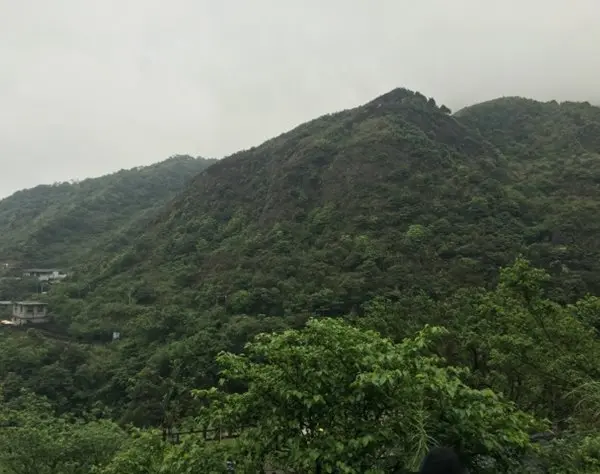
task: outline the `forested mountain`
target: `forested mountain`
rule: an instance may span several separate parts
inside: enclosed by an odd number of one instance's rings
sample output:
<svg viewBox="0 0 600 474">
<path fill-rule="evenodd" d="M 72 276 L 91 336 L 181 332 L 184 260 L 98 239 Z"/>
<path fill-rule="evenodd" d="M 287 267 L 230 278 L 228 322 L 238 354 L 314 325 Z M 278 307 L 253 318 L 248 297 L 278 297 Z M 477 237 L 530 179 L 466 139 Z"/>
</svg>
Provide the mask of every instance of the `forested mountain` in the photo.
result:
<svg viewBox="0 0 600 474">
<path fill-rule="evenodd" d="M 517 97 L 504 97 L 465 108 L 454 114 L 460 121 L 471 127 L 479 129 L 484 136 L 505 153 L 522 157 L 540 158 L 542 153 L 558 153 L 568 154 L 597 153 L 600 149 L 600 107 L 593 106 L 588 103 L 568 102 L 559 103 L 554 101 L 544 103 L 529 99 Z"/>
<path fill-rule="evenodd" d="M 209 308 L 222 299 L 231 313 L 275 314 L 322 311 L 331 314 L 344 314 L 375 295 L 392 295 L 414 288 L 441 294 L 466 281 L 483 281 L 517 252 L 523 225 L 518 216 L 519 204 L 505 198 L 504 183 L 510 182 L 504 157 L 478 135 L 424 96 L 399 88 L 359 108 L 321 117 L 257 147 L 228 157 L 199 175 L 176 201 L 165 210 L 131 250 L 115 258 L 89 283 L 100 292 L 120 289 L 110 299 L 125 301 L 124 287 L 144 295 L 137 301 L 142 304 L 176 300 L 191 307 Z M 482 255 L 482 246 L 492 250 Z"/>
<path fill-rule="evenodd" d="M 82 258 L 90 256 L 90 250 L 98 250 L 97 246 L 108 245 L 106 249 L 100 247 L 100 252 L 113 252 L 129 241 L 125 235 L 119 236 L 118 231 L 132 230 L 137 235 L 144 221 L 178 193 L 193 176 L 212 164 L 217 160 L 180 156 L 174 157 L 154 165 L 125 170 L 97 178 L 86 179 L 79 182 L 69 182 L 38 186 L 34 188 L 20 191 L 0 201 L 0 261 L 10 261 L 29 266 L 71 266 Z"/>
<path fill-rule="evenodd" d="M 521 236 L 526 248 L 524 252 L 538 264 L 550 270 L 561 282 L 564 291 L 574 296 L 580 296 L 588 292 L 600 294 L 600 241 L 597 237 L 600 232 L 600 224 L 597 218 L 600 213 L 600 108 L 586 103 L 565 102 L 560 104 L 555 101 L 544 103 L 522 98 L 501 98 L 458 111 L 457 116 L 460 121 L 477 130 L 507 157 L 507 169 L 515 179 L 511 187 L 518 200 L 526 204 L 528 225 Z"/>
<path fill-rule="evenodd" d="M 73 278 L 53 287 L 47 296 L 60 339 L 36 330 L 7 332 L 0 354 L 0 376 L 7 419 L 18 420 L 21 438 L 35 444 L 56 438 L 94 440 L 100 448 L 62 453 L 58 445 L 43 454 L 84 474 L 92 462 L 101 473 L 186 472 L 226 472 L 225 460 L 237 459 L 239 474 L 257 473 L 268 466 L 281 472 L 312 472 L 315 461 L 347 473 L 414 472 L 428 446 L 439 443 L 454 446 L 473 473 L 594 473 L 600 471 L 600 370 L 600 298 L 600 269 L 600 240 L 595 238 L 600 200 L 600 147 L 595 140 L 600 110 L 585 103 L 543 103 L 521 98 L 503 98 L 466 108 L 455 114 L 419 93 L 398 88 L 362 106 L 315 119 L 254 148 L 223 158 L 194 177 L 181 193 L 122 239 L 114 238 L 94 258 L 83 261 Z M 232 443 L 211 442 L 194 433 L 198 425 L 242 434 Z M 155 427 L 188 429 L 184 443 L 172 446 Z M 27 463 L 29 450 L 0 458 L 0 466 Z M 548 443 L 538 443 L 533 433 L 551 430 Z M 0 448 L 13 445 L 0 429 Z M 88 421 L 85 425 L 68 424 L 71 416 Z M 126 431 L 130 423 L 143 431 Z"/>
<path fill-rule="evenodd" d="M 361 107 L 317 119 L 250 150 L 233 155 L 205 171 L 154 222 L 134 246 L 105 265 L 89 283 L 100 292 L 111 291 L 111 301 L 125 301 L 132 290 L 142 304 L 176 301 L 195 308 L 209 308 L 222 299 L 231 313 L 264 314 L 321 310 L 329 314 L 345 314 L 375 295 L 395 297 L 410 290 L 442 296 L 465 284 L 492 285 L 498 268 L 522 254 L 555 273 L 561 284 L 556 297 L 566 300 L 600 289 L 600 241 L 595 239 L 600 163 L 590 135 L 585 148 L 576 141 L 595 127 L 598 110 L 585 104 L 543 104 L 523 99 L 505 99 L 466 109 L 454 117 L 420 94 L 397 89 Z M 486 106 L 503 112 L 485 112 Z"/>
</svg>

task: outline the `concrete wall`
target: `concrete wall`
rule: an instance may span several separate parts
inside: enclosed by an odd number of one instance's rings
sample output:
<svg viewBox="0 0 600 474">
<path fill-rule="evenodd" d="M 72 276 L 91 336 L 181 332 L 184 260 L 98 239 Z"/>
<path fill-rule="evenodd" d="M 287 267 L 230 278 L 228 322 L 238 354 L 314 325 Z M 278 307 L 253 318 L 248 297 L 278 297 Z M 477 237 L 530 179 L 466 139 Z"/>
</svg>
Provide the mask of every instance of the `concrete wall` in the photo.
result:
<svg viewBox="0 0 600 474">
<path fill-rule="evenodd" d="M 48 321 L 47 309 L 46 305 L 37 304 L 30 304 L 26 305 L 17 303 L 13 305 L 12 317 L 14 321 L 20 324 L 29 323 L 42 323 Z"/>
</svg>

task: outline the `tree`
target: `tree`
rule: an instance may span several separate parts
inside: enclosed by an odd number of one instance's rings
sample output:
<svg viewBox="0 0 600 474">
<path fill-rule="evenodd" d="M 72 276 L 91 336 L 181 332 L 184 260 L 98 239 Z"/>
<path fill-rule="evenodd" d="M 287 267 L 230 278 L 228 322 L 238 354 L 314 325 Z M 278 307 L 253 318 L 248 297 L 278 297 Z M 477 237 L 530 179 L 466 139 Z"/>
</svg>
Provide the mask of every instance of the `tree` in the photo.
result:
<svg viewBox="0 0 600 474">
<path fill-rule="evenodd" d="M 443 360 L 431 354 L 429 347 L 444 330 L 427 326 L 415 336 L 397 345 L 373 331 L 362 331 L 339 319 L 311 319 L 305 329 L 260 335 L 246 347 L 245 354 L 224 353 L 217 359 L 223 368 L 220 388 L 197 392 L 212 402 L 202 415 L 204 420 L 233 429 L 247 425 L 238 442 L 240 456 L 254 460 L 257 466 L 268 463 L 276 467 L 299 470 L 313 469 L 317 458 L 328 467 L 336 466 L 345 473 L 384 472 L 386 461 L 414 470 L 431 443 L 455 446 L 467 461 L 472 463 L 476 455 L 490 455 L 505 464 L 530 447 L 526 430 L 535 425 L 534 420 L 489 390 L 473 390 L 463 383 L 464 371 L 444 365 Z M 247 388 L 239 391 L 240 384 Z"/>
<path fill-rule="evenodd" d="M 572 422 L 576 419 L 586 423 L 592 419 L 589 412 L 578 413 L 585 407 L 581 390 L 574 397 L 571 392 L 579 388 L 593 386 L 600 376 L 596 362 L 600 354 L 600 346 L 594 329 L 585 322 L 594 306 L 582 303 L 572 306 L 564 306 L 550 300 L 543 294 L 550 276 L 542 270 L 534 268 L 526 259 L 518 258 L 513 264 L 502 270 L 497 288 L 489 291 L 461 291 L 443 305 L 443 311 L 456 349 L 455 362 L 471 367 L 471 384 L 490 387 L 517 403 L 520 408 L 554 420 L 561 420 L 564 429 L 565 421 Z"/>
<path fill-rule="evenodd" d="M 135 431 L 110 462 L 97 471 L 102 474 L 157 474 L 161 472 L 174 472 L 172 471 L 161 471 L 166 446 L 161 437 L 160 432 L 153 430 L 146 431 Z"/>
<path fill-rule="evenodd" d="M 127 436 L 116 424 L 107 421 L 75 422 L 63 417 L 54 417 L 51 405 L 45 400 L 26 393 L 19 399 L 10 404 L 4 404 L 0 410 L 0 472 L 14 474 L 87 474 L 95 466 L 101 466 L 109 461 L 118 450 Z"/>
</svg>

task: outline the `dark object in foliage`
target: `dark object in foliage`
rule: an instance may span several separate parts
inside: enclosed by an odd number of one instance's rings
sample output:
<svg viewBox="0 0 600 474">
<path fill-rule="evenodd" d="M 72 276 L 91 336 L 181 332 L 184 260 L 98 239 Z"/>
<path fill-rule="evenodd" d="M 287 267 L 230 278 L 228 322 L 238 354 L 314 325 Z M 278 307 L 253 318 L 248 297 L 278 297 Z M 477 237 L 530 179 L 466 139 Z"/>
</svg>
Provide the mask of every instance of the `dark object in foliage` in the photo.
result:
<svg viewBox="0 0 600 474">
<path fill-rule="evenodd" d="M 466 471 L 457 454 L 450 448 L 438 447 L 430 450 L 422 464 L 419 473 L 422 474 L 465 474 Z"/>
</svg>

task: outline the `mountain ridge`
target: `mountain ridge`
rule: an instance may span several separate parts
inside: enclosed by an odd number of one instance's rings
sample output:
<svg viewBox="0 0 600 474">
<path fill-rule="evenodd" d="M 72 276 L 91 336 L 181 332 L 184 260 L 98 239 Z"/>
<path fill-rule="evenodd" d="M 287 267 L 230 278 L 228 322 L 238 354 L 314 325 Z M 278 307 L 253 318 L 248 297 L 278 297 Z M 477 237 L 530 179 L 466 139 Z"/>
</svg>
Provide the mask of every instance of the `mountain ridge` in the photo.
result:
<svg viewBox="0 0 600 474">
<path fill-rule="evenodd" d="M 89 178 L 79 181 L 63 182 L 21 190 L 0 201 L 0 261 L 20 261 L 23 265 L 46 266 L 70 266 L 81 258 L 82 254 L 68 255 L 75 247 L 85 245 L 86 240 L 110 235 L 130 221 L 156 211 L 156 207 L 162 205 L 177 194 L 191 177 L 216 161 L 182 155 L 177 155 L 158 163 L 122 170 L 96 178 Z"/>
<path fill-rule="evenodd" d="M 333 312 L 346 312 L 378 293 L 394 294 L 398 287 L 432 286 L 442 292 L 452 287 L 431 281 L 439 271 L 449 275 L 452 257 L 433 234 L 446 225 L 450 214 L 467 221 L 472 198 L 486 192 L 495 193 L 493 207 L 507 214 L 509 232 L 520 232 L 512 214 L 517 207 L 503 205 L 503 182 L 509 180 L 505 156 L 483 136 L 452 116 L 449 110 L 420 94 L 397 88 L 363 105 L 317 118 L 250 149 L 230 155 L 196 176 L 182 194 L 158 214 L 133 248 L 104 266 L 93 280 L 97 287 L 117 276 L 155 293 L 153 298 L 177 293 L 177 300 L 188 298 L 188 304 L 209 307 L 221 293 L 234 300 L 249 291 L 252 302 L 242 312 L 274 314 L 285 310 L 293 311 L 320 308 L 325 294 L 333 294 L 336 301 L 347 301 Z M 432 253 L 430 273 L 422 279 L 402 276 L 403 270 L 418 267 L 425 256 L 414 255 L 410 240 L 423 238 L 439 249 Z M 480 232 L 491 236 L 499 224 L 489 221 L 481 230 L 470 221 L 458 239 L 467 247 Z M 506 256 L 479 256 L 480 271 L 486 274 L 509 260 Z M 291 304 L 300 282 L 307 282 L 309 293 Z M 372 268 L 371 282 L 361 275 L 365 265 Z M 328 241 L 348 235 L 348 242 Z M 324 240 L 331 249 L 318 251 Z M 296 251 L 310 258 L 302 262 Z M 264 271 L 269 260 L 275 267 Z M 354 264 L 346 260 L 357 253 Z M 423 232 L 420 238 L 409 233 Z M 369 258 L 364 252 L 377 254 Z"/>
<path fill-rule="evenodd" d="M 452 112 L 421 93 L 397 88 L 357 107 L 323 115 L 268 140 L 258 146 L 232 154 L 195 175 L 177 197 L 153 214 L 144 226 L 144 232 L 127 240 L 133 243 L 110 247 L 100 260 L 86 264 L 88 284 L 97 290 L 98 297 L 106 290 L 118 300 L 127 299 L 142 287 L 145 303 L 176 301 L 190 307 L 209 308 L 221 299 L 249 294 L 248 305 L 227 304 L 228 311 L 273 314 L 327 306 L 325 295 L 332 295 L 331 311 L 344 313 L 379 294 L 389 297 L 426 287 L 440 296 L 465 283 L 492 285 L 498 268 L 522 253 L 548 267 L 562 260 L 565 268 L 585 268 L 581 249 L 573 244 L 565 255 L 557 255 L 558 242 L 590 241 L 591 233 L 576 227 L 574 220 L 597 211 L 594 200 L 574 211 L 552 196 L 559 191 L 564 202 L 581 199 L 582 189 L 587 189 L 586 199 L 594 193 L 597 168 L 586 163 L 586 159 L 597 163 L 594 148 L 572 148 L 572 181 L 591 173 L 588 186 L 561 187 L 560 176 L 550 163 L 564 158 L 563 135 L 578 136 L 580 127 L 593 127 L 598 110 L 587 103 L 545 103 L 517 97 L 499 98 Z M 580 272 L 569 291 L 584 292 L 596 284 Z M 555 142 L 546 142 L 546 125 L 554 119 L 561 129 Z M 522 134 L 521 121 L 531 122 L 531 133 Z M 553 154 L 551 158 L 539 153 L 543 149 Z M 306 281 L 306 294 L 298 296 Z M 511 132 L 511 141 L 502 140 Z"/>
</svg>

